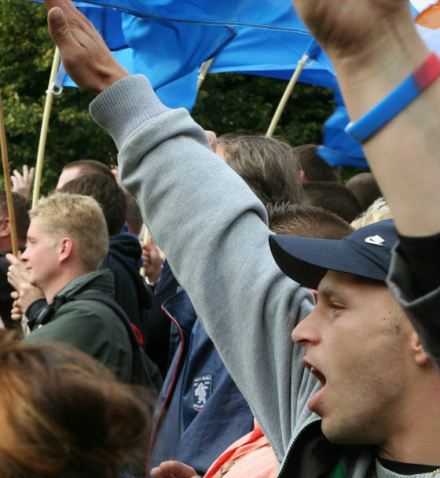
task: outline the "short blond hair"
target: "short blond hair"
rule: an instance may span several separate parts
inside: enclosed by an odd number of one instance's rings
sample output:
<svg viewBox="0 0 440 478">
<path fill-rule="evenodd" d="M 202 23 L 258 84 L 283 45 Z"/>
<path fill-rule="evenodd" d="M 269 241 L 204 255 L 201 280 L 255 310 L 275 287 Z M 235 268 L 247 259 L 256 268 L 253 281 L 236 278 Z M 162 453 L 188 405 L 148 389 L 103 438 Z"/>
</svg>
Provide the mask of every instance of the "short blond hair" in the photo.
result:
<svg viewBox="0 0 440 478">
<path fill-rule="evenodd" d="M 96 271 L 108 252 L 108 235 L 107 226 L 103 212 L 98 203 L 92 197 L 74 194 L 57 193 L 49 197 L 41 199 L 30 214 L 32 220 L 37 220 L 43 224 L 45 233 L 54 238 L 70 237 L 76 245 L 84 267 L 89 271 Z"/>
<path fill-rule="evenodd" d="M 384 220 L 392 218 L 392 215 L 389 207 L 383 197 L 381 197 L 374 201 L 372 205 L 368 207 L 368 209 L 354 220 L 352 221 L 351 225 L 356 229 Z"/>
</svg>

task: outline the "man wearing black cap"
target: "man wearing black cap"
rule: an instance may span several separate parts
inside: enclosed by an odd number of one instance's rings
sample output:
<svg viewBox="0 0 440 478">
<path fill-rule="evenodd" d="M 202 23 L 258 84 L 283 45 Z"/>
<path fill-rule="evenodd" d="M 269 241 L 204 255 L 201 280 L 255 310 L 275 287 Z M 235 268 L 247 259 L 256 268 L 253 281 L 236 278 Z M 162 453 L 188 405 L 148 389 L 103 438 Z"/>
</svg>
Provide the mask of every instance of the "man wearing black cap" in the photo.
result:
<svg viewBox="0 0 440 478">
<path fill-rule="evenodd" d="M 292 340 L 305 348 L 304 364 L 322 385 L 310 399 L 307 406 L 320 416 L 322 432 L 333 443 L 357 445 L 373 444 L 378 446 L 378 457 L 376 464 L 378 476 L 393 476 L 432 473 L 437 469 L 438 455 L 435 450 L 429 451 L 425 440 L 430 433 L 433 440 L 437 436 L 438 414 L 432 407 L 428 414 L 419 407 L 422 402 L 429 408 L 439 397 L 439 379 L 434 364 L 423 349 L 417 335 L 385 284 L 393 248 L 398 238 L 392 219 L 362 228 L 339 241 L 272 236 L 270 240 L 273 255 L 281 269 L 293 279 L 309 287 L 318 289 L 317 305 L 313 311 L 295 327 L 292 333 Z M 412 463 L 432 463 L 432 468 L 407 464 Z M 411 449 L 410 454 L 405 456 L 404 448 Z M 423 435 L 423 440 L 414 439 Z"/>
</svg>

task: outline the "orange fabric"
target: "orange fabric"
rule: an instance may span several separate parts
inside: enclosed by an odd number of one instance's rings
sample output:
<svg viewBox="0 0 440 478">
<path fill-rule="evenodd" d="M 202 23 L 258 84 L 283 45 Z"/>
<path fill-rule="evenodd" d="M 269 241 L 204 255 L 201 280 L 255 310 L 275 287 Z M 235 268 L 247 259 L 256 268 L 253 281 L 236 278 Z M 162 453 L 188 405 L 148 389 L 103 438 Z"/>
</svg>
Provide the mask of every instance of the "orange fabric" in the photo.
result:
<svg viewBox="0 0 440 478">
<path fill-rule="evenodd" d="M 430 6 L 425 10 L 420 13 L 416 18 L 416 23 L 426 28 L 434 30 L 440 28 L 440 2 L 438 2 Z"/>
<path fill-rule="evenodd" d="M 211 466 L 203 478 L 213 478 L 223 465 L 233 460 L 239 460 L 232 465 L 224 476 L 228 478 L 241 478 L 245 477 L 254 478 L 271 478 L 277 475 L 278 465 L 275 455 L 267 439 L 254 419 L 254 430 L 231 445 Z"/>
</svg>

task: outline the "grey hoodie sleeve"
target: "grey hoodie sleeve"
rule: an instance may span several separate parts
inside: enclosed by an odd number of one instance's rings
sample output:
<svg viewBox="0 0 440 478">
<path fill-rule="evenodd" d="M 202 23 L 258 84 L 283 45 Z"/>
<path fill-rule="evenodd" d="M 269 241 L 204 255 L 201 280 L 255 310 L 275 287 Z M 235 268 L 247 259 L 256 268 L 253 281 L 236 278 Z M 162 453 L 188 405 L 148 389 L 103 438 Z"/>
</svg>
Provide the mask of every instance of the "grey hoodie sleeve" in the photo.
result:
<svg viewBox="0 0 440 478">
<path fill-rule="evenodd" d="M 305 403 L 316 383 L 300 363 L 304 352 L 291 342 L 290 335 L 293 325 L 311 310 L 313 301 L 311 293 L 288 278 L 279 270 L 270 253 L 265 208 L 239 176 L 211 151 L 205 133 L 191 118 L 186 109 L 170 110 L 161 105 L 144 76 L 133 76 L 121 80 L 100 94 L 91 105 L 91 114 L 97 122 L 109 130 L 120 150 L 119 159 L 121 177 L 125 186 L 138 200 L 145 221 L 154 238 L 165 253 L 176 278 L 189 294 L 197 312 L 234 380 L 249 403 L 259 423 L 280 460 L 284 455 L 294 431 L 311 416 Z"/>
</svg>

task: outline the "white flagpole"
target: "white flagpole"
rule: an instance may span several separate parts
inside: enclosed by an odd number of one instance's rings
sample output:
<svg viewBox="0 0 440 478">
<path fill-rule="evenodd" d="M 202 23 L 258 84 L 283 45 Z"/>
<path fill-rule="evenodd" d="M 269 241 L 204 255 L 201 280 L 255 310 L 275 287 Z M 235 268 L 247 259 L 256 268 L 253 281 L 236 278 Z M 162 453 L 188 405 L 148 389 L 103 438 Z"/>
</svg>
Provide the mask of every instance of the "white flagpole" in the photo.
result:
<svg viewBox="0 0 440 478">
<path fill-rule="evenodd" d="M 213 57 L 203 63 L 201 70 L 198 76 L 197 91 L 199 90 L 202 84 L 205 79 L 208 72 L 215 58 Z"/>
<path fill-rule="evenodd" d="M 46 101 L 43 116 L 42 127 L 40 135 L 40 139 L 37 157 L 35 176 L 33 191 L 32 208 L 35 207 L 39 199 L 45 149 L 50 115 L 54 93 L 54 84 L 60 61 L 60 54 L 58 48 L 56 48 L 52 65 L 46 99 Z"/>
<path fill-rule="evenodd" d="M 271 122 L 268 130 L 265 137 L 272 137 L 280 118 L 283 111 L 292 93 L 300 75 L 306 64 L 309 57 L 308 53 L 305 53 L 299 62 L 297 67 L 286 89 L 278 106 L 274 116 Z"/>
</svg>

